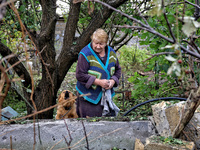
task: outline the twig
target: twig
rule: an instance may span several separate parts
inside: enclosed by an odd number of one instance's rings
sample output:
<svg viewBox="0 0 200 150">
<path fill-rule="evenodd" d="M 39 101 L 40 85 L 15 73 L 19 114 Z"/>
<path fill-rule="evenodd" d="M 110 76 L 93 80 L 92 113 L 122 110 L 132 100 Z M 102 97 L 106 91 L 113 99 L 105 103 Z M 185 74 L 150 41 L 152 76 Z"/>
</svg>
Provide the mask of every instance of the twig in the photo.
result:
<svg viewBox="0 0 200 150">
<path fill-rule="evenodd" d="M 187 135 L 186 131 L 182 131 L 182 133 L 186 136 L 187 140 L 188 142 L 188 140 L 192 141 L 190 137 Z"/>
<path fill-rule="evenodd" d="M 169 42 L 174 44 L 174 41 L 171 39 L 167 37 L 156 31 L 152 28 L 146 28 L 141 26 L 137 26 L 123 25 L 125 26 L 118 25 L 114 25 L 114 27 L 125 28 L 130 28 L 134 29 L 145 30 L 155 35 L 157 35 L 163 39 Z"/>
<path fill-rule="evenodd" d="M 62 135 L 64 139 L 68 146 L 68 149 L 70 150 L 70 148 L 71 150 L 70 145 L 64 135 Z"/>
<path fill-rule="evenodd" d="M 8 55 L 4 57 L 0 60 L 0 64 L 7 59 L 17 56 L 15 54 L 11 54 L 9 55 Z"/>
<path fill-rule="evenodd" d="M 84 134 L 86 138 L 86 144 L 87 144 L 86 148 L 89 150 L 89 145 L 87 136 L 85 127 L 82 119 L 81 121 L 83 128 Z"/>
<path fill-rule="evenodd" d="M 41 146 L 42 144 L 41 135 L 40 130 L 41 132 L 39 123 L 37 120 L 38 124 L 37 123 L 38 127 L 38 136 Z M 36 119 L 38 120 L 38 118 Z"/>
<path fill-rule="evenodd" d="M 16 121 L 28 118 L 33 116 L 44 112 L 54 108 L 61 104 L 65 104 L 70 102 L 77 98 L 77 96 L 72 96 L 74 97 L 68 99 L 70 100 L 66 102 L 67 101 L 59 102 L 59 103 L 44 109 L 33 113 L 26 116 L 25 116 L 18 118 L 10 120 L 2 121 L 1 120 L 0 125 L 3 124 L 9 123 L 13 121 Z M 91 94 L 82 94 L 84 95 L 80 95 L 79 97 L 87 96 Z"/>
<path fill-rule="evenodd" d="M 22 117 L 10 120 L 2 121 L 1 120 L 0 125 L 3 124 L 9 123 L 13 121 L 16 121 L 24 119 L 29 118 L 33 116 L 44 112 L 52 109 L 58 106 L 58 104 L 56 104 L 54 105 L 39 111 L 33 113 Z"/>
<path fill-rule="evenodd" d="M 176 43 L 176 39 L 171 29 L 170 23 L 169 22 L 165 11 L 163 9 L 163 14 L 165 19 L 167 23 L 167 24 L 170 34 L 172 37 L 174 41 L 174 43 Z M 165 2 L 162 0 L 162 4 L 163 3 Z"/>
<path fill-rule="evenodd" d="M 142 22 L 141 21 L 134 18 L 130 16 L 115 8 L 109 5 L 108 4 L 98 0 L 87 0 L 89 1 L 96 2 L 101 4 L 109 8 L 110 9 L 114 10 L 114 11 L 119 13 L 124 16 L 130 19 L 139 24 L 143 27 L 148 28 L 149 28 L 151 27 L 147 25 Z"/>
<path fill-rule="evenodd" d="M 64 118 L 64 122 L 67 129 L 70 140 L 69 138 L 69 143 L 66 139 L 64 135 L 64 138 L 66 143 L 67 143 L 69 150 L 70 150 L 70 146 L 72 141 L 73 140 L 69 129 L 65 119 Z"/>
<path fill-rule="evenodd" d="M 0 135 L 1 136 L 3 136 L 7 134 L 16 130 L 17 129 L 12 129 L 14 130 L 11 130 Z"/>
<path fill-rule="evenodd" d="M 85 136 L 76 143 L 73 146 L 69 147 L 73 149 L 77 144 L 79 144 L 80 142 L 83 141 L 86 137 Z M 53 147 L 52 146 L 50 150 L 53 150 L 53 149 L 56 145 L 58 145 L 60 142 L 62 142 L 63 140 L 63 139 L 56 143 Z M 89 136 L 93 132 L 92 131 L 87 135 L 86 136 Z M 67 148 L 62 148 L 57 150 L 62 150 Z M 67 147 L 68 148 L 68 147 Z"/>
<path fill-rule="evenodd" d="M 117 129 L 112 131 L 105 134 L 103 134 L 97 137 L 92 140 L 88 141 L 89 143 L 95 141 L 95 140 L 104 136 L 108 136 L 108 135 L 119 131 L 120 130 L 125 129 L 123 128 L 119 128 Z M 82 144 L 76 147 L 73 146 L 78 145 L 76 144 L 71 147 L 70 148 L 72 149 L 76 149 L 85 145 L 87 144 Z M 63 150 L 67 148 L 60 148 L 62 149 L 57 149 L 59 150 Z M 87 135 L 88 136 L 90 133 Z M 79 140 L 79 142 L 80 142 L 80 141 Z"/>
<path fill-rule="evenodd" d="M 92 140 L 89 141 L 89 143 L 95 141 L 95 140 L 100 138 L 104 136 L 108 136 L 108 135 L 116 132 L 123 129 L 124 128 L 119 128 L 117 129 L 112 131 L 105 134 L 103 134 L 97 137 Z M 76 149 L 80 147 L 86 145 L 84 144 L 81 145 L 73 148 L 71 149 Z"/>
<path fill-rule="evenodd" d="M 190 2 L 186 0 L 183 0 L 187 3 L 200 9 L 200 6 L 197 5 Z"/>
<path fill-rule="evenodd" d="M 114 25 L 114 27 L 129 28 L 137 29 L 144 30 L 145 30 L 155 35 L 157 35 L 163 39 L 171 43 L 173 43 L 173 40 L 172 40 L 165 36 L 154 30 L 151 30 L 143 27 L 137 26 L 131 26 L 127 25 L 123 26 L 118 25 Z M 199 54 L 196 52 L 191 51 L 186 48 L 182 45 L 179 45 L 182 50 L 191 55 L 195 57 L 200 59 L 200 54 Z"/>
<path fill-rule="evenodd" d="M 71 147 L 73 148 L 74 147 L 82 141 L 92 133 L 92 130 L 90 133 L 86 135 L 80 140 L 78 142 Z"/>
<path fill-rule="evenodd" d="M 135 7 L 138 12 L 140 17 L 143 19 L 147 26 L 148 25 L 149 27 L 149 24 L 146 19 L 141 13 L 137 6 L 137 4 Z"/>
<path fill-rule="evenodd" d="M 10 7 L 14 12 L 17 16 L 20 23 L 20 25 L 22 32 L 22 36 L 24 37 L 22 37 L 24 41 L 25 51 L 27 54 L 26 44 L 25 37 L 24 39 L 25 35 L 25 30 L 27 33 L 27 31 L 24 25 L 23 24 L 23 23 L 19 15 L 18 11 L 15 7 L 13 3 L 12 2 L 12 7 L 10 4 Z M 30 74 L 31 78 L 31 84 L 32 88 L 31 97 L 30 98 L 34 107 L 34 111 L 37 111 L 36 105 L 33 99 L 34 87 L 34 82 L 32 72 L 32 70 L 30 66 L 29 67 L 30 72 L 31 76 Z M 28 55 L 26 55 L 26 60 L 28 60 Z"/>
<path fill-rule="evenodd" d="M 10 136 L 10 149 L 12 150 L 12 136 Z"/>
<path fill-rule="evenodd" d="M 5 6 L 7 6 L 7 5 L 16 1 L 18 0 L 11 0 L 9 1 L 8 1 L 0 5 L 0 9 Z"/>
<path fill-rule="evenodd" d="M 5 70 L 5 72 L 9 71 L 11 69 L 15 66 L 22 62 L 23 61 L 25 61 L 25 59 L 22 59 L 20 60 Z"/>
<path fill-rule="evenodd" d="M 182 41 L 186 42 L 191 50 L 194 52 L 197 53 L 197 54 L 200 53 L 200 51 L 196 44 L 191 41 L 188 41 L 184 39 Z M 192 43 L 194 47 L 197 49 L 195 49 L 192 47 Z M 196 51 L 198 51 L 196 52 Z M 198 52 L 198 53 L 197 52 Z"/>
<path fill-rule="evenodd" d="M 53 150 L 53 148 L 61 142 L 64 140 L 62 139 L 59 141 L 50 148 L 49 150 Z"/>
<path fill-rule="evenodd" d="M 155 35 L 157 35 L 163 39 L 169 42 L 174 44 L 175 41 L 161 34 L 149 26 L 143 23 L 139 20 L 128 15 L 119 10 L 118 10 L 111 6 L 101 1 L 97 0 L 87 0 L 89 1 L 96 2 L 101 4 L 109 8 L 110 9 L 111 9 L 130 19 L 139 24 L 140 25 L 142 26 L 127 26 L 129 25 L 123 26 L 113 26 L 116 27 L 131 28 L 145 30 Z M 194 52 L 187 50 L 187 48 L 186 48 L 182 45 L 180 45 L 180 48 L 187 53 L 195 57 L 200 58 L 200 54 L 198 54 Z M 189 1 L 184 1 L 187 2 Z"/>
<path fill-rule="evenodd" d="M 30 39 L 33 43 L 34 47 L 35 45 L 36 51 L 37 51 L 40 58 L 42 62 L 45 67 L 45 69 L 47 72 L 48 76 L 50 79 L 50 80 L 52 87 L 52 93 L 54 91 L 53 87 L 54 87 L 53 81 L 50 75 L 49 71 L 47 67 L 48 63 L 47 65 L 42 58 L 41 54 L 38 49 L 36 45 L 32 39 L 32 37 L 31 36 L 22 22 L 22 21 L 17 10 L 14 6 L 15 5 L 10 6 L 11 8 L 17 16 L 20 23 L 21 28 L 23 36 L 24 34 L 24 32 L 25 30 L 28 35 Z M 45 45 L 41 51 L 41 52 L 48 46 Z M 25 50 L 27 54 L 27 50 L 25 46 Z M 27 55 L 26 54 L 26 59 L 28 59 Z M 23 42 L 26 43 L 26 41 Z"/>
<path fill-rule="evenodd" d="M 143 62 L 147 62 L 145 61 L 152 59 L 154 57 L 161 55 L 171 55 L 176 53 L 174 52 L 163 52 L 159 53 L 153 54 L 148 54 L 152 56 L 143 61 Z"/>
</svg>

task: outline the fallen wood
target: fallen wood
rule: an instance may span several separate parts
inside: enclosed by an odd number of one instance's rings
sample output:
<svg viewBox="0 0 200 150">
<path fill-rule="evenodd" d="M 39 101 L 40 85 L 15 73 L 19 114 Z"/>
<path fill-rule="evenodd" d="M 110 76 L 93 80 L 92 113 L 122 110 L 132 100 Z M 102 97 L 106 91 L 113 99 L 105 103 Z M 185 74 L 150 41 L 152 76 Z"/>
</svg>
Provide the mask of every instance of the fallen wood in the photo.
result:
<svg viewBox="0 0 200 150">
<path fill-rule="evenodd" d="M 172 134 L 173 137 L 175 138 L 179 137 L 180 134 L 184 128 L 189 122 L 193 116 L 200 103 L 200 88 L 196 91 L 198 92 L 194 92 L 194 90 L 191 90 L 191 92 L 186 102 L 185 103 L 184 107 L 181 113 L 181 116 L 179 122 L 174 130 Z"/>
</svg>

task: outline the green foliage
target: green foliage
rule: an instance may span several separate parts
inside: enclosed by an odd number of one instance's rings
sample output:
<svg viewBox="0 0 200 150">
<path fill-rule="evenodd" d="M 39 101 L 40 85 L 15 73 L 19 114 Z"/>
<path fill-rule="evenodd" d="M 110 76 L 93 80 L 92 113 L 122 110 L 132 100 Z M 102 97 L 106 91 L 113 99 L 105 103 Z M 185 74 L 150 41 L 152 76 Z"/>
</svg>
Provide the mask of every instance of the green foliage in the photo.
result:
<svg viewBox="0 0 200 150">
<path fill-rule="evenodd" d="M 17 26 L 14 22 L 13 20 L 8 20 L 8 21 L 4 19 L 2 20 L 5 21 L 6 25 L 2 25 L 1 28 L 0 34 L 1 42 L 7 46 L 8 48 L 13 49 L 14 54 L 16 52 L 17 52 L 16 46 L 19 42 L 20 44 L 21 39 L 19 38 L 22 36 L 21 32 L 17 30 Z M 9 26 L 7 29 L 7 25 L 11 25 L 12 26 L 12 30 Z M 18 50 L 22 50 L 22 47 L 19 47 Z"/>
<path fill-rule="evenodd" d="M 158 142 L 165 143 L 163 144 L 176 145 L 185 145 L 185 143 L 183 143 L 183 141 L 179 139 L 174 138 L 171 136 L 167 137 L 161 136 L 157 137 L 155 137 L 154 140 L 156 140 Z"/>
<path fill-rule="evenodd" d="M 9 91 L 8 92 L 8 93 L 5 99 L 3 104 L 3 108 L 7 106 L 9 106 L 15 110 L 18 114 L 24 114 L 26 111 L 26 105 L 24 101 L 19 99 L 18 95 L 13 91 L 11 90 Z"/>
<path fill-rule="evenodd" d="M 146 76 L 142 76 L 135 72 L 134 75 L 129 78 L 128 81 L 133 84 L 133 88 L 132 95 L 134 95 L 133 99 L 149 99 L 161 97 L 168 97 L 172 96 L 176 93 L 178 93 L 177 88 L 174 87 L 173 83 L 175 82 L 175 78 L 173 78 L 169 76 L 166 75 L 166 73 L 162 73 L 160 80 L 163 80 L 163 83 L 159 85 L 159 88 L 155 88 L 157 87 L 157 83 L 155 81 L 155 76 L 150 77 Z M 156 76 L 158 76 L 157 74 Z"/>
<path fill-rule="evenodd" d="M 132 92 L 131 94 L 132 96 L 130 101 L 126 99 L 119 94 L 116 96 L 114 101 L 119 108 L 121 108 L 120 114 L 122 114 L 136 105 L 151 99 L 162 97 L 171 97 L 175 94 L 181 94 L 183 91 L 178 88 L 177 79 L 175 75 L 170 75 L 172 76 L 167 75 L 167 71 L 171 64 L 164 56 L 153 57 L 153 58 L 147 61 L 144 66 L 143 61 L 149 57 L 145 54 L 149 51 L 145 50 L 138 50 L 136 54 L 133 48 L 123 47 L 120 51 L 120 55 L 119 60 L 126 77 L 128 77 L 127 80 L 129 86 L 121 90 L 128 90 Z M 131 120 L 142 120 L 147 119 L 147 115 L 152 115 L 151 105 L 155 104 L 160 102 L 158 101 L 156 102 L 152 102 L 139 107 L 133 111 L 129 113 Z M 138 71 L 149 72 L 149 74 L 142 76 Z M 151 49 L 151 53 L 154 53 L 154 49 Z M 135 53 L 138 57 L 134 57 Z M 122 85 L 118 88 L 121 89 Z M 131 75 L 129 78 L 127 75 Z"/>
<path fill-rule="evenodd" d="M 123 150 L 116 147 L 114 147 L 110 150 Z"/>
<path fill-rule="evenodd" d="M 161 97 L 172 96 L 173 94 L 178 92 L 177 89 L 174 84 L 176 79 L 174 76 L 169 76 L 166 74 L 170 64 L 163 56 L 154 58 L 149 60 L 145 65 L 143 61 L 148 58 L 148 55 L 145 53 L 149 52 L 145 50 L 137 50 L 133 48 L 135 47 L 129 47 L 125 46 L 120 49 L 120 55 L 119 60 L 122 67 L 124 73 L 126 73 L 126 77 L 128 75 L 132 75 L 129 79 L 128 77 L 128 81 L 132 86 L 132 95 L 134 95 L 134 99 L 148 99 L 152 98 Z M 147 75 L 148 76 L 142 76 L 136 72 L 139 71 L 146 71 L 151 72 L 151 76 Z M 165 82 L 159 85 L 159 88 L 155 88 L 157 87 L 159 83 L 157 83 L 156 78 L 160 78 L 158 79 Z M 159 63 L 156 67 L 155 64 L 158 60 Z M 152 73 L 156 71 L 157 72 L 155 75 Z"/>
<path fill-rule="evenodd" d="M 144 39 L 139 43 L 142 44 L 149 44 L 149 48 L 157 53 L 160 52 L 175 52 L 180 51 L 179 43 L 186 46 L 187 43 L 183 43 L 182 39 L 186 39 L 193 34 L 196 33 L 198 34 L 200 25 L 200 23 L 192 17 L 195 12 L 195 7 L 194 7 L 190 5 L 186 5 L 183 3 L 178 3 L 175 0 L 173 4 L 171 3 L 174 1 L 165 1 L 164 3 L 165 7 L 162 7 L 162 2 L 159 0 L 155 0 L 153 1 L 152 2 L 152 9 L 148 11 L 151 17 L 148 17 L 147 21 L 151 27 L 161 34 L 167 37 L 172 38 L 170 31 L 168 28 L 167 23 L 168 22 L 170 26 L 170 28 L 175 38 L 177 39 L 176 44 L 172 45 L 167 42 L 167 41 L 162 39 L 158 36 L 156 34 L 154 35 L 145 31 L 141 31 L 141 32 L 142 33 L 137 35 L 142 39 Z M 177 62 L 175 62 L 179 59 L 183 59 L 181 53 L 180 53 L 173 56 L 176 60 L 169 66 L 168 67 L 168 74 L 169 74 L 173 75 L 174 73 L 181 78 L 184 78 L 184 73 L 185 69 L 184 68 L 188 66 L 179 65 Z M 163 12 L 165 12 L 166 16 L 166 18 L 164 17 Z M 199 42 L 194 41 L 197 43 L 198 47 L 199 46 Z"/>
<path fill-rule="evenodd" d="M 28 29 L 37 31 L 40 27 L 40 22 L 39 22 L 41 18 L 42 14 L 41 10 L 40 12 L 41 7 L 38 0 L 22 0 L 18 8 L 18 10 L 20 17 L 25 25 L 29 28 Z M 20 27 L 19 23 L 18 26 L 19 27 Z M 29 17 L 32 16 L 34 17 Z"/>
<path fill-rule="evenodd" d="M 134 71 L 143 71 L 145 68 L 145 63 L 143 63 L 144 60 L 148 58 L 148 54 L 147 56 L 148 51 L 144 49 L 141 50 L 133 46 L 122 46 L 124 47 L 120 48 L 119 53 L 120 51 L 119 61 L 122 68 L 123 73 L 124 72 L 126 72 L 127 75 L 130 75 L 134 73 Z"/>
<path fill-rule="evenodd" d="M 25 40 L 28 48 L 29 46 L 30 50 L 33 46 L 32 43 L 28 37 L 27 35 L 22 35 L 20 21 L 17 21 L 20 19 L 25 27 L 30 31 L 38 31 L 40 27 L 41 11 L 38 11 L 41 9 L 38 0 L 32 1 L 34 0 L 23 0 L 18 3 L 15 6 L 17 9 L 20 18 L 18 18 L 16 14 L 12 11 L 7 11 L 7 13 L 5 17 L 3 19 L 1 23 L 0 30 L 0 34 L 1 42 L 6 45 L 9 49 L 11 49 L 13 53 L 18 54 L 24 53 L 24 42 L 22 38 L 22 37 L 26 39 Z M 29 17 L 32 16 L 34 17 Z"/>
</svg>

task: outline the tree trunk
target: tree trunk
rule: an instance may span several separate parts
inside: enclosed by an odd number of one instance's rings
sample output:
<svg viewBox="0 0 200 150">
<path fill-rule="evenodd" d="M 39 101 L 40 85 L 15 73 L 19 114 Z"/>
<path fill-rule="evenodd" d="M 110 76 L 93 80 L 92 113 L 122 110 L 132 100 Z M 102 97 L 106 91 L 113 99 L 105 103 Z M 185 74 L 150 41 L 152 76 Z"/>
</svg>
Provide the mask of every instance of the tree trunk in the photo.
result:
<svg viewBox="0 0 200 150">
<path fill-rule="evenodd" d="M 42 78 L 35 90 L 34 94 L 34 98 L 35 104 L 37 111 L 42 110 L 51 106 L 55 104 L 56 102 L 56 91 L 55 90 L 57 86 L 57 66 L 55 61 L 56 53 L 54 45 L 55 33 L 55 28 L 57 19 L 56 10 L 56 1 L 54 0 L 41 0 L 42 12 L 43 12 L 42 16 L 41 27 L 41 31 L 37 39 L 38 39 L 37 43 L 37 47 L 40 53 L 41 58 L 42 72 Z M 51 119 L 53 116 L 53 109 L 38 115 L 38 118 L 43 119 Z"/>
<path fill-rule="evenodd" d="M 110 16 L 112 14 L 113 10 L 103 6 L 101 11 L 97 9 L 93 14 L 90 22 L 87 27 L 76 40 L 74 40 L 79 18 L 81 6 L 81 3 L 73 4 L 73 1 L 70 1 L 70 10 L 68 14 L 68 18 L 65 29 L 62 50 L 56 61 L 56 53 L 54 45 L 55 33 L 55 28 L 57 19 L 56 10 L 56 0 L 39 0 L 42 8 L 42 13 L 41 28 L 39 34 L 30 34 L 35 43 L 41 63 L 42 67 L 42 78 L 36 87 L 34 87 L 32 77 L 21 62 L 13 68 L 21 78 L 25 79 L 24 86 L 24 96 L 32 106 L 27 104 L 28 110 L 27 108 L 28 114 L 34 113 L 32 112 L 42 110 L 56 104 L 57 92 L 61 85 L 68 71 L 73 63 L 77 60 L 79 51 L 90 42 L 90 37 L 96 29 L 101 27 Z M 38 118 L 43 119 L 53 119 L 53 109 L 38 115 Z M 105 2 L 112 6 L 117 8 L 128 0 L 118 0 L 112 1 L 106 0 Z M 1 43 L 0 44 L 0 48 L 1 46 L 0 52 L 3 56 L 13 53 Z M 9 62 L 11 65 L 18 61 L 17 57 L 13 57 Z M 27 88 L 32 90 L 31 94 L 27 92 Z"/>
</svg>

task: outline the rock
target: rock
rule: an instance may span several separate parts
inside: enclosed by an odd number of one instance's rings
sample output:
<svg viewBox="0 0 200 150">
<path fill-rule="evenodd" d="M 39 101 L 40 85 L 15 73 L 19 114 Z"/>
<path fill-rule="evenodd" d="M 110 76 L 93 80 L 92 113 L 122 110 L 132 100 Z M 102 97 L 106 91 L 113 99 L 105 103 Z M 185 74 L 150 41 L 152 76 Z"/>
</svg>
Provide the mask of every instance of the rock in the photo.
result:
<svg viewBox="0 0 200 150">
<path fill-rule="evenodd" d="M 135 141 L 135 146 L 134 150 L 144 150 L 144 144 L 140 141 L 141 140 L 136 138 Z"/>
<path fill-rule="evenodd" d="M 4 121 L 10 119 L 10 118 L 18 116 L 18 113 L 13 109 L 9 106 L 6 107 L 1 110 L 2 117 L 1 115 L 1 120 Z"/>
<path fill-rule="evenodd" d="M 156 129 L 159 134 L 160 135 L 166 137 L 172 136 L 172 133 L 178 123 L 180 119 L 181 113 L 183 110 L 183 109 L 185 102 L 180 102 L 170 106 L 169 102 L 164 102 L 163 100 L 163 102 L 156 104 L 152 106 L 153 116 L 151 120 L 153 124 L 154 124 Z M 195 111 L 194 115 L 190 121 L 185 127 L 179 138 L 188 141 L 193 141 L 198 149 L 200 149 L 200 136 L 199 132 L 200 128 L 200 115 L 199 110 L 197 107 L 197 111 Z"/>
<path fill-rule="evenodd" d="M 190 142 L 178 139 L 164 139 L 165 141 L 162 141 L 160 137 L 158 136 L 152 136 L 146 139 L 146 143 L 144 149 L 145 150 L 194 150 L 195 146 L 194 142 Z M 177 144 L 175 141 L 177 140 Z M 168 143 L 167 141 L 168 140 Z"/>
<path fill-rule="evenodd" d="M 156 128 L 158 132 L 160 135 L 165 137 L 172 136 L 172 133 L 174 129 L 178 123 L 179 119 L 180 119 L 180 115 L 185 102 L 176 103 L 176 104 L 169 106 L 171 104 L 168 102 L 164 102 L 163 100 L 163 102 L 156 104 L 152 106 L 153 117 L 154 123 L 155 121 Z"/>
</svg>

